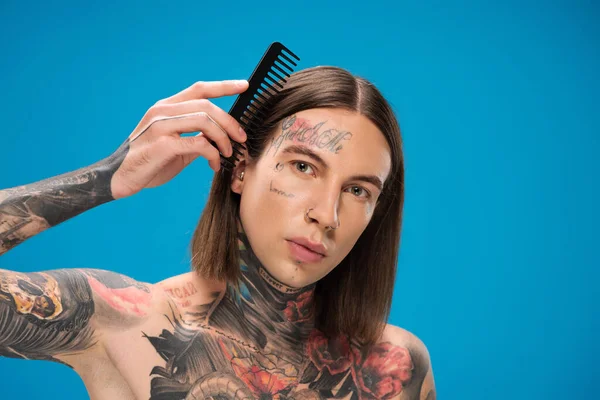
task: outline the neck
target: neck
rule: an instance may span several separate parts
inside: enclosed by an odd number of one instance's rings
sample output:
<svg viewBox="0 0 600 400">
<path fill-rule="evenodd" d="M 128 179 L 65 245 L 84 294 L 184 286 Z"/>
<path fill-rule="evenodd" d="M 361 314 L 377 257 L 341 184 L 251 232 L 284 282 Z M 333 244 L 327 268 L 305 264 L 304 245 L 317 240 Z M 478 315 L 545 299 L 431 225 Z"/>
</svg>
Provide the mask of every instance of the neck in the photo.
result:
<svg viewBox="0 0 600 400">
<path fill-rule="evenodd" d="M 241 274 L 240 287 L 238 292 L 233 291 L 239 300 L 244 299 L 250 302 L 245 305 L 252 304 L 253 308 L 263 309 L 276 314 L 289 322 L 295 323 L 313 320 L 312 310 L 315 284 L 300 288 L 288 286 L 274 278 L 261 263 L 251 248 L 249 241 L 244 231 L 240 228 L 238 235 L 238 247 L 240 254 L 240 262 Z M 302 309 L 295 309 L 296 306 Z"/>
<path fill-rule="evenodd" d="M 227 284 L 227 289 L 222 300 L 210 319 L 215 323 L 226 325 L 243 336 L 246 340 L 256 343 L 260 348 L 268 345 L 289 347 L 301 346 L 308 337 L 314 326 L 314 284 L 303 288 L 293 288 L 282 283 L 269 274 L 252 250 L 247 237 L 240 225 L 238 236 L 238 246 L 240 254 L 241 277 L 238 290 L 231 284 Z"/>
</svg>

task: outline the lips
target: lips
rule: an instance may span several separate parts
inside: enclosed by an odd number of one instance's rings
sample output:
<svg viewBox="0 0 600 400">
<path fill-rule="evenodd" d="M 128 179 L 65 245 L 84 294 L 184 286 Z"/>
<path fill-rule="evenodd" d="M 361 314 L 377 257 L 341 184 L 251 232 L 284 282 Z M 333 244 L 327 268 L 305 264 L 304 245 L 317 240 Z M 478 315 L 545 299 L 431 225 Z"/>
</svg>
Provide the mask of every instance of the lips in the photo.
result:
<svg viewBox="0 0 600 400">
<path fill-rule="evenodd" d="M 318 263 L 325 257 L 321 254 L 313 251 L 304 246 L 292 241 L 287 241 L 289 250 L 293 260 L 298 262 L 307 263 Z"/>
<path fill-rule="evenodd" d="M 314 252 L 323 256 L 327 256 L 327 250 L 324 245 L 318 242 L 313 242 L 305 238 L 299 237 L 295 238 L 290 239 L 290 241 L 302 246 L 313 252 Z"/>
<path fill-rule="evenodd" d="M 297 237 L 287 240 L 289 250 L 292 257 L 295 261 L 306 263 L 317 263 L 327 256 L 327 249 L 321 243 L 315 242 L 311 242 L 309 239 L 301 237 Z"/>
</svg>

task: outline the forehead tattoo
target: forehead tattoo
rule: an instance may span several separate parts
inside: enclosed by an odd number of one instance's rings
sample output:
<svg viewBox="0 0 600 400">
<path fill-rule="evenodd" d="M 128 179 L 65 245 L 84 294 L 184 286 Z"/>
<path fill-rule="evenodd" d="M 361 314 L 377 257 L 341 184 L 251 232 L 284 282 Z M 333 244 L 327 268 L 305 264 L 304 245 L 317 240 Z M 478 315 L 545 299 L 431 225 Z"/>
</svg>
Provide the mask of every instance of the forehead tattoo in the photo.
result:
<svg viewBox="0 0 600 400">
<path fill-rule="evenodd" d="M 343 147 L 344 142 L 351 139 L 352 133 L 345 131 L 341 131 L 333 128 L 322 130 L 325 121 L 313 125 L 307 120 L 293 115 L 282 120 L 281 134 L 272 139 L 270 149 L 273 149 L 273 157 L 284 143 L 284 142 L 291 141 L 297 144 L 304 144 L 329 151 L 337 155 Z"/>
</svg>

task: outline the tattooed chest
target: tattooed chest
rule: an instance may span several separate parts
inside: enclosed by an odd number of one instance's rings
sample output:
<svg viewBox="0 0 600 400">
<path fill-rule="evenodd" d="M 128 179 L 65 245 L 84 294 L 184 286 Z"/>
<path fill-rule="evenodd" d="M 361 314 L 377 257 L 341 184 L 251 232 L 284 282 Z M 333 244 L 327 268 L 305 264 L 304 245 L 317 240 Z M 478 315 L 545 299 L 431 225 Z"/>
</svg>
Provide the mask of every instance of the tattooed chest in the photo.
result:
<svg viewBox="0 0 600 400">
<path fill-rule="evenodd" d="M 221 332 L 202 330 L 189 331 L 180 328 L 173 331 L 165 330 L 157 337 L 145 336 L 165 362 L 164 366 L 153 367 L 151 374 L 151 400 L 192 399 L 326 399 L 330 398 L 347 399 L 387 399 L 397 396 L 410 378 L 412 366 L 409 354 L 398 347 L 379 345 L 365 357 L 345 339 L 329 340 L 317 330 L 313 331 L 301 349 L 279 348 L 268 345 L 261 349 L 234 336 Z"/>
</svg>

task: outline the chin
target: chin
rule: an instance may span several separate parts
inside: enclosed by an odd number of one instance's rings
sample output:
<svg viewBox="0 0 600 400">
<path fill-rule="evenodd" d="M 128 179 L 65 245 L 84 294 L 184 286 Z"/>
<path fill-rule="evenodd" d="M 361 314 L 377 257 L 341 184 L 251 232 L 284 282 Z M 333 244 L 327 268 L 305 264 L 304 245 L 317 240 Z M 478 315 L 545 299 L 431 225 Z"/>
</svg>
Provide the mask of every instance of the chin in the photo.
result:
<svg viewBox="0 0 600 400">
<path fill-rule="evenodd" d="M 283 262 L 280 262 L 276 270 L 266 268 L 270 275 L 283 284 L 293 288 L 301 288 L 311 284 L 315 281 L 309 277 L 304 269 L 307 265 L 297 264 L 291 260 L 287 260 Z"/>
</svg>

